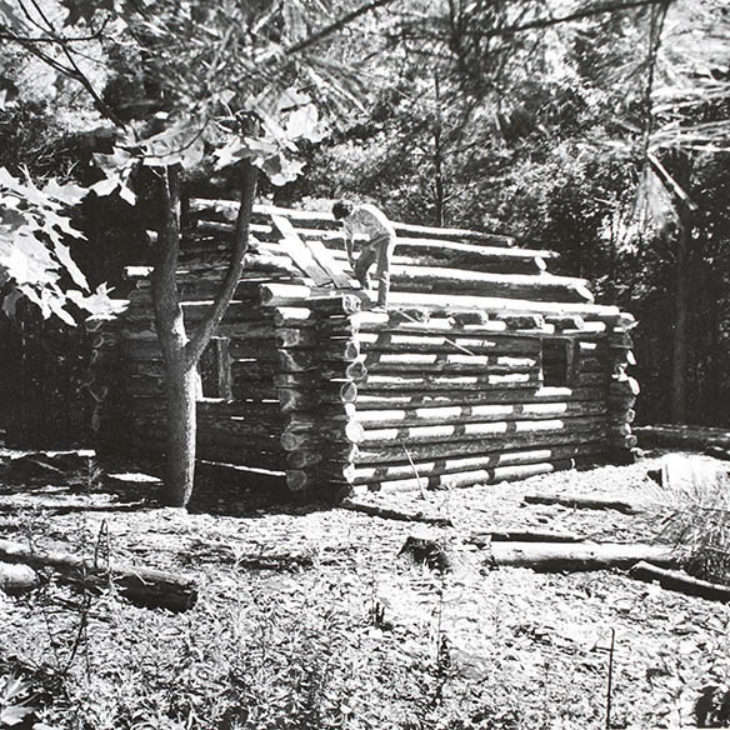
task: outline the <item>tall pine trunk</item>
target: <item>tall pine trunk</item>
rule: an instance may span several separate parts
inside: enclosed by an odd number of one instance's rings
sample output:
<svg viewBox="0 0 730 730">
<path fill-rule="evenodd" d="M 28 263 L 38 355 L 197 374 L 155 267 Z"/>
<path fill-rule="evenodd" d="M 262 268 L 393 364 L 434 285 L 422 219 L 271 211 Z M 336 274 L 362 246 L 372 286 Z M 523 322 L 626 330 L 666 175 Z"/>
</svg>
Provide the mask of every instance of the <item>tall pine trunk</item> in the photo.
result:
<svg viewBox="0 0 730 730">
<path fill-rule="evenodd" d="M 690 297 L 689 245 L 691 226 L 691 212 L 689 206 L 683 199 L 678 202 L 679 220 L 675 252 L 675 318 L 672 347 L 673 351 L 671 393 L 671 423 L 682 424 L 687 423 L 686 377 L 688 353 L 688 320 Z M 686 154 L 678 152 L 678 183 L 687 192 L 690 188 L 690 160 Z"/>
<path fill-rule="evenodd" d="M 155 313 L 155 325 L 164 363 L 167 414 L 166 423 L 167 428 L 164 470 L 164 486 L 163 499 L 167 505 L 182 507 L 187 505 L 192 495 L 194 483 L 196 451 L 196 403 L 199 360 L 229 305 L 241 276 L 245 254 L 248 248 L 250 220 L 256 191 L 257 170 L 244 160 L 240 203 L 231 259 L 225 276 L 215 300 L 190 340 L 187 336 L 176 277 L 181 242 L 180 219 L 180 167 L 176 165 L 162 169 L 162 206 L 155 264 L 152 276 L 152 289 Z"/>
</svg>

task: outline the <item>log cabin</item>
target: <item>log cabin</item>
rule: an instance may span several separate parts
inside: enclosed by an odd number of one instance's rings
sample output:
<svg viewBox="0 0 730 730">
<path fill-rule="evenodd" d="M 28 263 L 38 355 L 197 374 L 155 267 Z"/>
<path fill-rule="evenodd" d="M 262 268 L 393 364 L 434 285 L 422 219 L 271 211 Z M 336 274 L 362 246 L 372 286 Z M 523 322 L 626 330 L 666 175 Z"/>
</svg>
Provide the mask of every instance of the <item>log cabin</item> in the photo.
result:
<svg viewBox="0 0 730 730">
<path fill-rule="evenodd" d="M 519 247 L 512 237 L 467 230 L 395 224 L 398 240 L 391 269 L 392 285 L 387 311 L 370 311 L 375 292 L 362 292 L 347 264 L 340 224 L 327 212 L 256 206 L 245 269 L 229 309 L 201 360 L 198 411 L 198 459 L 232 465 L 254 485 L 258 479 L 276 480 L 293 492 L 334 499 L 348 493 L 450 488 L 521 478 L 607 459 L 623 459 L 636 442 L 630 431 L 638 385 L 625 371 L 633 362 L 630 332 L 636 321 L 616 307 L 595 304 L 586 280 L 548 273 L 554 252 Z M 162 452 L 165 417 L 161 355 L 156 339 L 148 271 L 135 270 L 136 284 L 119 330 L 121 339 L 121 405 L 134 454 Z M 193 200 L 178 274 L 186 324 L 193 328 L 208 306 L 225 271 L 237 204 L 223 200 Z"/>
</svg>

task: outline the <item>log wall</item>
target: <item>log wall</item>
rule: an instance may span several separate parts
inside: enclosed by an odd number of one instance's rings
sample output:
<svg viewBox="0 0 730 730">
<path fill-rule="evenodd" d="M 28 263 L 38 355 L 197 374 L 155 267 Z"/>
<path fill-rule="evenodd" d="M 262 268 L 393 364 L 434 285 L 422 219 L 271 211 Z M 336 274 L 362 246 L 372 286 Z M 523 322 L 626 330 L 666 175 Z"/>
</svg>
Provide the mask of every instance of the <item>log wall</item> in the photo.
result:
<svg viewBox="0 0 730 730">
<path fill-rule="evenodd" d="M 626 373 L 633 361 L 630 336 L 633 318 L 613 307 L 594 305 L 585 281 L 546 273 L 552 252 L 513 248 L 509 237 L 400 225 L 389 311 L 369 311 L 370 296 L 360 291 L 344 261 L 344 247 L 334 220 L 325 214 L 258 207 L 254 219 L 252 244 L 235 298 L 217 332 L 216 352 L 207 366 L 220 373 L 222 391 L 199 400 L 198 457 L 278 473 L 290 490 L 334 498 L 349 491 L 435 489 L 520 478 L 626 453 L 636 442 L 630 430 L 638 384 Z M 158 452 L 163 448 L 164 405 L 161 355 L 155 337 L 149 280 L 141 278 L 131 295 L 122 335 L 132 440 L 136 449 Z M 194 228 L 187 239 L 179 275 L 186 325 L 192 330 L 204 315 L 223 273 L 236 208 L 225 201 L 192 201 Z"/>
</svg>

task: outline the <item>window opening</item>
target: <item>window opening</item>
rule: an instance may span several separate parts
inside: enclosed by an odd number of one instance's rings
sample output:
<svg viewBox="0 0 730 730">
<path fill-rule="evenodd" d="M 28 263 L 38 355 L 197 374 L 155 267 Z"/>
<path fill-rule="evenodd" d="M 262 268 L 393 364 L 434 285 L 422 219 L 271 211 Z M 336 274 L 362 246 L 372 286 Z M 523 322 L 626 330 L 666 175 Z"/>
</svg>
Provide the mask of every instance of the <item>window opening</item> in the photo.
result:
<svg viewBox="0 0 730 730">
<path fill-rule="evenodd" d="M 571 387 L 576 383 L 579 372 L 579 349 L 575 340 L 570 338 L 545 338 L 542 342 L 542 360 L 543 382 L 544 386 Z"/>
<path fill-rule="evenodd" d="M 230 339 L 226 337 L 213 337 L 203 352 L 198 365 L 198 371 L 200 379 L 199 400 L 212 399 L 232 400 L 231 362 L 229 349 Z"/>
</svg>

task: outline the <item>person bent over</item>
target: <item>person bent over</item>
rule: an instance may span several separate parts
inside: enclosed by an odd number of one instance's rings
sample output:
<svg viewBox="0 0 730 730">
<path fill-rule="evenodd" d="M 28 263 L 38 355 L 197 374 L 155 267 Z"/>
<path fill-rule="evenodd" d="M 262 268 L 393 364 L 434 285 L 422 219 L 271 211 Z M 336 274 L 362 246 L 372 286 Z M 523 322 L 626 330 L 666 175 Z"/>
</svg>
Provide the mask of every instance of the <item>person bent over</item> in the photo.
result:
<svg viewBox="0 0 730 730">
<path fill-rule="evenodd" d="M 344 223 L 343 229 L 348 260 L 363 288 L 368 290 L 372 288 L 369 270 L 375 264 L 375 275 L 378 282 L 378 307 L 386 308 L 390 286 L 390 268 L 392 255 L 396 244 L 396 236 L 395 229 L 383 212 L 374 205 L 367 204 L 357 205 L 345 200 L 340 200 L 333 205 L 333 216 Z M 353 257 L 355 236 L 361 236 L 367 240 L 360 242 L 360 252 L 356 261 Z"/>
</svg>

